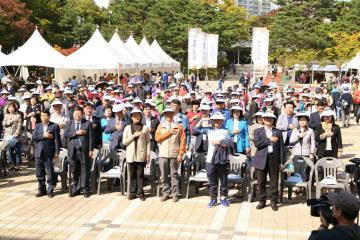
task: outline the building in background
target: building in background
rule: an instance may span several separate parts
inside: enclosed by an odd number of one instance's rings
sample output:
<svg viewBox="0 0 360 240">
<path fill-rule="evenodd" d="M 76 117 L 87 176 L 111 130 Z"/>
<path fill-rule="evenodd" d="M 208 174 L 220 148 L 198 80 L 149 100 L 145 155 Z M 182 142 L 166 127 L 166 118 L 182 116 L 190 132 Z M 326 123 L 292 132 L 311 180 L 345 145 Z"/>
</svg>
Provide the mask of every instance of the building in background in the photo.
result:
<svg viewBox="0 0 360 240">
<path fill-rule="evenodd" d="M 259 15 L 266 14 L 273 10 L 278 8 L 279 6 L 273 3 L 272 1 L 268 0 L 234 0 L 236 5 L 237 5 L 246 9 L 247 9 L 250 15 Z"/>
</svg>

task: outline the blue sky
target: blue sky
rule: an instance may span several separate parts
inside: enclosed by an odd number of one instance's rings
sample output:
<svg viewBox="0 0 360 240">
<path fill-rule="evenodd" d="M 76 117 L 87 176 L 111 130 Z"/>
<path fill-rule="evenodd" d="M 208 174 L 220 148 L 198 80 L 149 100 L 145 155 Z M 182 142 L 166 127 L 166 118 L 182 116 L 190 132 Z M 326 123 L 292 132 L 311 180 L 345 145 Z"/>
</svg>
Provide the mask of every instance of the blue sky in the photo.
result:
<svg viewBox="0 0 360 240">
<path fill-rule="evenodd" d="M 95 0 L 96 4 L 101 7 L 107 7 L 110 1 L 111 0 Z"/>
</svg>

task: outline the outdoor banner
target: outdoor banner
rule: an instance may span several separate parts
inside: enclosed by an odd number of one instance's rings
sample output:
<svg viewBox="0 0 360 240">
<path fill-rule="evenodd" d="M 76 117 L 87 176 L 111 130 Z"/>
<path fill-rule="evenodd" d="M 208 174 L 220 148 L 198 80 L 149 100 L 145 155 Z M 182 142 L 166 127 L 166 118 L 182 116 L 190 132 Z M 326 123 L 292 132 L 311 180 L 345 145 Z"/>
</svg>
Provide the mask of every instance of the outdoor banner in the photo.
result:
<svg viewBox="0 0 360 240">
<path fill-rule="evenodd" d="M 217 68 L 218 46 L 219 38 L 219 35 L 215 34 L 207 34 L 207 68 Z"/>
<path fill-rule="evenodd" d="M 254 27 L 253 29 L 252 50 L 252 60 L 254 64 L 255 67 L 264 67 L 268 65 L 268 61 L 269 43 L 269 32 L 267 28 L 259 27 Z"/>
<path fill-rule="evenodd" d="M 216 34 L 210 34 L 202 32 L 200 28 L 190 28 L 188 34 L 188 69 L 214 68 L 218 67 L 217 66 L 218 46 L 219 36 Z"/>
<path fill-rule="evenodd" d="M 203 53 L 202 52 L 203 47 L 201 29 L 199 28 L 190 28 L 188 32 L 188 68 L 191 69 L 200 69 L 202 66 Z"/>
</svg>

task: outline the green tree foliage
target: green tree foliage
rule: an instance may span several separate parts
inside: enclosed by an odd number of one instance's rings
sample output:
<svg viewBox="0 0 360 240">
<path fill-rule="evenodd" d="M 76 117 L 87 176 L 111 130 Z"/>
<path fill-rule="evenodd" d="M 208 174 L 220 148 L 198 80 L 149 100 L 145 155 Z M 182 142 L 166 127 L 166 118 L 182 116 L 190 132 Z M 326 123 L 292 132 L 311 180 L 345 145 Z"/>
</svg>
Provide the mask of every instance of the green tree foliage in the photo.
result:
<svg viewBox="0 0 360 240">
<path fill-rule="evenodd" d="M 2 46 L 4 52 L 8 52 L 23 43 L 31 33 L 35 26 L 28 19 L 32 11 L 25 9 L 25 4 L 19 2 L 15 0 L 0 0 L 0 43 Z"/>
</svg>

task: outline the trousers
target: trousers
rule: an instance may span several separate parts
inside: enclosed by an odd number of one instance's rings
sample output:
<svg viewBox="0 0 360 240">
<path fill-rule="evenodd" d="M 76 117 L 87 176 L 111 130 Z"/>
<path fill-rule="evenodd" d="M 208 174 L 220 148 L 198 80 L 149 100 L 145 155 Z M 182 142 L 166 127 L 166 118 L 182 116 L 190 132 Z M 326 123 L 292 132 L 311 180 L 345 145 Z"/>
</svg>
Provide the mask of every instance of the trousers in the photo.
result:
<svg viewBox="0 0 360 240">
<path fill-rule="evenodd" d="M 131 162 L 133 163 L 128 163 L 129 173 L 130 183 L 130 187 L 129 191 L 130 195 L 136 195 L 139 197 L 144 195 L 144 189 L 143 191 L 144 181 L 144 168 L 146 163 L 144 162 Z"/>
<path fill-rule="evenodd" d="M 46 192 L 50 193 L 54 191 L 53 190 L 55 185 L 55 177 L 53 163 L 53 158 L 48 158 L 43 157 L 39 158 L 36 158 L 35 161 L 36 175 L 38 182 L 38 191 L 41 192 Z M 46 190 L 46 186 L 45 181 L 47 184 L 47 188 Z"/>
<path fill-rule="evenodd" d="M 72 190 L 75 194 L 75 192 L 80 192 L 81 190 L 85 191 L 89 191 L 89 185 L 90 167 L 90 163 L 89 159 L 84 155 L 87 153 L 83 153 L 81 149 L 75 148 L 74 151 L 73 155 L 70 160 L 71 171 L 73 178 L 72 186 Z"/>
<path fill-rule="evenodd" d="M 266 164 L 264 169 L 263 170 L 257 169 L 258 193 L 260 203 L 261 202 L 266 202 L 266 197 L 267 193 L 266 190 L 267 178 L 267 174 L 269 174 L 270 180 L 270 198 L 271 202 L 276 203 L 277 203 L 278 195 L 279 195 L 278 191 L 279 171 L 279 166 L 276 164 L 274 164 L 274 155 L 270 153 L 271 154 L 267 154 L 266 159 Z"/>
<path fill-rule="evenodd" d="M 220 182 L 220 193 L 221 197 L 227 197 L 228 195 L 228 182 L 229 168 L 229 164 L 216 164 L 206 163 L 207 179 L 208 177 L 210 195 L 211 199 L 217 199 L 218 195 L 218 190 L 219 180 Z"/>
<path fill-rule="evenodd" d="M 159 160 L 160 174 L 160 180 L 162 188 L 162 192 L 163 196 L 168 196 L 172 195 L 173 196 L 177 196 L 179 192 L 179 180 L 178 167 L 178 163 L 175 158 L 161 158 L 160 156 Z M 170 178 L 171 180 L 171 186 L 170 183 Z"/>
</svg>

